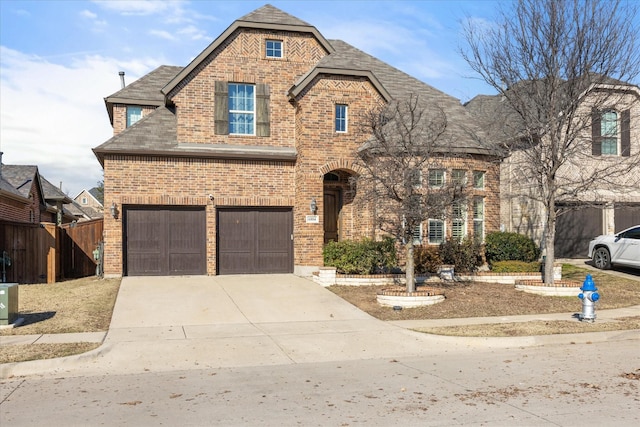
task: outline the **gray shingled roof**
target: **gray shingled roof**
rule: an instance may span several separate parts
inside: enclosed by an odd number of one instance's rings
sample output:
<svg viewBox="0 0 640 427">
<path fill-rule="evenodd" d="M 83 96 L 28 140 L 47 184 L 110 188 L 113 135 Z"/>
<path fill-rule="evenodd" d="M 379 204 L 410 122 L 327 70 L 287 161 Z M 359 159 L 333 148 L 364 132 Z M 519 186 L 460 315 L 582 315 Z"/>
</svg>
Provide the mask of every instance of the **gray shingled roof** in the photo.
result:
<svg viewBox="0 0 640 427">
<path fill-rule="evenodd" d="M 104 155 L 109 153 L 124 152 L 131 154 L 151 154 L 192 157 L 254 158 L 278 160 L 295 160 L 296 152 L 294 148 L 272 147 L 264 147 L 223 144 L 197 144 L 185 143 L 177 144 L 176 117 L 174 111 L 165 107 L 160 107 L 131 126 L 93 150 L 101 163 Z"/>
<path fill-rule="evenodd" d="M 73 200 L 64 193 L 57 187 L 51 183 L 46 179 L 40 175 L 44 197 L 47 202 L 56 202 L 60 201 L 64 204 L 68 204 L 73 203 Z"/>
<path fill-rule="evenodd" d="M 149 102 L 149 105 L 164 105 L 164 96 L 161 91 L 164 86 L 183 69 L 183 67 L 175 66 L 162 65 L 139 79 L 129 84 L 120 90 L 111 95 L 106 98 L 107 102 L 115 102 L 119 99 L 134 100 L 138 103 L 144 105 L 145 102 Z"/>
<path fill-rule="evenodd" d="M 383 92 L 383 96 L 398 99 L 404 98 L 411 94 L 417 94 L 422 102 L 441 107 L 446 114 L 449 125 L 447 131 L 448 135 L 455 143 L 456 148 L 461 152 L 487 154 L 495 154 L 492 146 L 480 142 L 487 139 L 476 119 L 460 104 L 459 100 L 438 90 L 376 58 L 363 52 L 341 40 L 333 40 L 329 42 L 323 39 L 331 45 L 331 53 L 325 57 L 311 70 L 297 82 L 291 82 L 294 88 L 316 69 L 329 70 L 333 73 L 351 75 L 367 75 L 372 77 L 376 86 Z M 235 155 L 273 156 L 293 160 L 296 152 L 289 149 L 284 151 L 274 148 L 266 152 L 255 147 L 246 147 L 214 146 L 199 144 L 178 144 L 176 133 L 176 113 L 162 106 L 132 126 L 93 150 L 101 162 L 105 153 L 123 151 L 133 154 L 155 152 L 177 155 L 195 155 L 199 156 L 216 155 L 230 156 Z M 198 57 L 203 57 L 214 46 L 222 42 L 227 32 L 243 26 L 242 22 L 250 22 L 256 25 L 264 23 L 266 28 L 275 25 L 312 27 L 308 24 L 270 5 L 266 5 L 240 18 Z M 160 90 L 163 86 L 162 77 L 166 86 L 163 90 L 168 93 L 182 74 L 184 78 L 190 67 L 194 67 L 195 60 L 185 69 L 177 67 L 158 68 L 156 73 L 151 79 L 151 73 L 132 85 L 139 83 L 136 92 L 153 99 L 149 92 L 157 91 L 157 96 L 161 96 Z M 113 99 L 127 88 L 107 98 Z"/>
<path fill-rule="evenodd" d="M 330 40 L 336 51 L 320 60 L 316 67 L 324 67 L 341 70 L 370 70 L 380 82 L 392 98 L 397 100 L 406 99 L 413 94 L 418 96 L 422 104 L 440 106 L 446 115 L 448 123 L 447 134 L 454 141 L 455 147 L 461 151 L 484 154 L 493 154 L 493 146 L 482 143 L 487 138 L 478 121 L 465 110 L 458 99 L 446 94 L 386 63 L 340 40 Z"/>
<path fill-rule="evenodd" d="M 103 204 L 103 200 L 104 196 L 103 191 L 101 191 L 96 187 L 94 187 L 89 190 L 88 191 L 89 194 L 102 204 Z"/>
<path fill-rule="evenodd" d="M 25 198 L 24 196 L 7 181 L 4 178 L 0 177 L 0 191 L 12 194 L 16 196 L 21 196 L 19 197 Z"/>
<path fill-rule="evenodd" d="M 28 199 L 30 192 L 32 183 L 35 178 L 37 178 L 38 174 L 37 166 L 29 165 L 2 165 L 2 177 L 17 190 L 19 194 Z"/>
<path fill-rule="evenodd" d="M 238 19 L 237 21 L 248 22 L 253 22 L 263 24 L 275 24 L 297 26 L 312 26 L 312 25 L 275 7 L 267 3 L 265 6 L 261 7 Z"/>
</svg>

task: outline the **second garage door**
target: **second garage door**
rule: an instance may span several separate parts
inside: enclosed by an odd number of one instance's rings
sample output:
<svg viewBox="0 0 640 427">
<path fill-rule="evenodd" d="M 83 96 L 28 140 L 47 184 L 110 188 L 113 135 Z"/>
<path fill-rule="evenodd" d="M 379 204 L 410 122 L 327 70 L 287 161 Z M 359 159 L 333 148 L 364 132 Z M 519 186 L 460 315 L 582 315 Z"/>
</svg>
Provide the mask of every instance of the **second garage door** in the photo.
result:
<svg viewBox="0 0 640 427">
<path fill-rule="evenodd" d="M 293 224 L 292 210 L 287 208 L 230 208 L 218 210 L 217 244 L 218 252 L 218 274 L 293 273 L 293 244 L 292 240 Z"/>
</svg>

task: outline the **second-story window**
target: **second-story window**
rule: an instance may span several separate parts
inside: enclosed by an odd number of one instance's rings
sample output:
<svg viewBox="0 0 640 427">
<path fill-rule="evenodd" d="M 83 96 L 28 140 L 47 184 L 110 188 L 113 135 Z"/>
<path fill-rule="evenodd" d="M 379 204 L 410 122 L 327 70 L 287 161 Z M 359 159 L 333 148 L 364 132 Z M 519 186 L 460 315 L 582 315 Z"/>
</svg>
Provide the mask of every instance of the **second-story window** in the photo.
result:
<svg viewBox="0 0 640 427">
<path fill-rule="evenodd" d="M 127 106 L 126 109 L 126 126 L 129 127 L 136 123 L 138 121 L 142 118 L 142 107 L 138 106 Z"/>
<path fill-rule="evenodd" d="M 228 86 L 229 128 L 229 134 L 251 135 L 255 135 L 255 86 L 247 84 L 239 84 L 229 83 Z"/>
<path fill-rule="evenodd" d="M 265 49 L 267 59 L 268 58 L 282 58 L 283 56 L 282 45 L 282 41 L 278 40 L 266 40 L 266 44 Z"/>
<path fill-rule="evenodd" d="M 601 153 L 604 155 L 618 155 L 618 114 L 614 111 L 605 111 L 601 117 Z"/>
<path fill-rule="evenodd" d="M 473 187 L 476 189 L 484 189 L 485 185 L 485 172 L 483 171 L 473 171 Z"/>
<path fill-rule="evenodd" d="M 343 133 L 347 132 L 348 118 L 347 116 L 348 112 L 348 106 L 343 104 L 335 104 L 335 131 L 338 132 Z"/>
<path fill-rule="evenodd" d="M 444 170 L 434 169 L 436 170 L 429 170 L 428 177 L 428 184 L 430 188 L 440 188 L 444 186 L 445 180 L 445 174 Z"/>
</svg>

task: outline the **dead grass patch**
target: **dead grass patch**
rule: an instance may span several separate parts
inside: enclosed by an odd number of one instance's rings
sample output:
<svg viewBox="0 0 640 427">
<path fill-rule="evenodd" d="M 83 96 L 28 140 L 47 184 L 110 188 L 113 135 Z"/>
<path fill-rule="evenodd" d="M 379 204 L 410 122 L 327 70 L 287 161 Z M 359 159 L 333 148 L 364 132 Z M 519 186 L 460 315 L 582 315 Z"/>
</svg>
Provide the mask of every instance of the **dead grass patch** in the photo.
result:
<svg viewBox="0 0 640 427">
<path fill-rule="evenodd" d="M 416 331 L 439 335 L 452 336 L 481 337 L 509 337 L 526 336 L 580 333 L 640 329 L 640 316 L 635 316 L 616 319 L 615 321 L 599 322 L 594 323 L 575 321 L 535 321 L 515 323 L 493 324 L 466 325 L 443 327 L 415 328 Z"/>
<path fill-rule="evenodd" d="M 49 284 L 19 285 L 18 298 L 20 316 L 26 320 L 20 327 L 0 330 L 0 336 L 11 335 L 46 334 L 88 332 L 95 332 L 108 330 L 121 279 L 100 279 L 95 276 Z"/>
<path fill-rule="evenodd" d="M 331 286 L 327 288 L 369 314 L 382 320 L 410 320 L 479 317 L 576 312 L 581 312 L 581 301 L 576 297 L 544 296 L 517 291 L 513 285 L 471 282 L 446 282 L 441 284 L 430 283 L 429 287 L 443 290 L 446 298 L 444 302 L 433 305 L 395 311 L 390 307 L 384 307 L 377 303 L 376 293 L 387 286 Z M 581 268 L 570 266 L 566 273 L 563 269 L 563 279 L 583 281 L 587 273 L 591 273 L 601 296 L 596 306 L 597 310 L 618 308 L 636 305 L 640 305 L 640 282 L 611 275 L 604 272 L 593 272 Z"/>
<path fill-rule="evenodd" d="M 11 363 L 47 359 L 70 356 L 87 352 L 99 347 L 100 343 L 90 343 L 84 342 L 82 343 L 46 344 L 10 345 L 0 346 L 0 363 Z"/>
</svg>

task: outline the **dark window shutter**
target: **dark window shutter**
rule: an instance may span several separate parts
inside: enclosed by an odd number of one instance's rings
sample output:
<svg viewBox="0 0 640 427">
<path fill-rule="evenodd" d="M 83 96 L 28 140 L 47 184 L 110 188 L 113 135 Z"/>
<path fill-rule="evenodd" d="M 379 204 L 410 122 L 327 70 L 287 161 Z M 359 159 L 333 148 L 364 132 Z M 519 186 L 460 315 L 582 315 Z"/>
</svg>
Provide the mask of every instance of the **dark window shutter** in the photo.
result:
<svg viewBox="0 0 640 427">
<path fill-rule="evenodd" d="M 262 137 L 266 137 L 270 136 L 270 122 L 269 111 L 270 97 L 269 86 L 266 84 L 256 84 L 256 135 Z"/>
<path fill-rule="evenodd" d="M 622 110 L 621 129 L 621 155 L 629 158 L 631 149 L 630 145 L 630 110 Z"/>
<path fill-rule="evenodd" d="M 600 156 L 602 153 L 601 130 L 601 118 L 600 111 L 593 109 L 592 112 L 592 155 L 596 156 Z"/>
<path fill-rule="evenodd" d="M 215 134 L 220 135 L 229 135 L 229 122 L 228 99 L 228 83 L 225 81 L 215 81 L 214 108 L 214 120 Z"/>
</svg>

